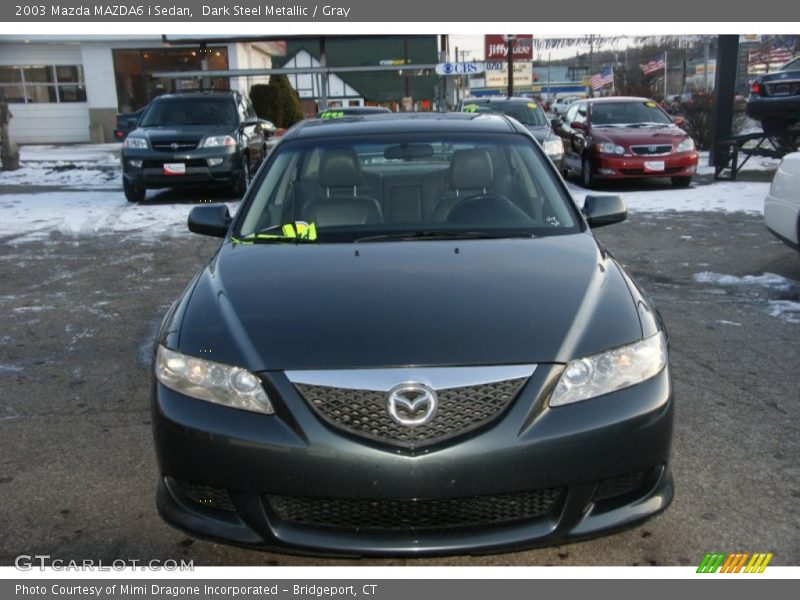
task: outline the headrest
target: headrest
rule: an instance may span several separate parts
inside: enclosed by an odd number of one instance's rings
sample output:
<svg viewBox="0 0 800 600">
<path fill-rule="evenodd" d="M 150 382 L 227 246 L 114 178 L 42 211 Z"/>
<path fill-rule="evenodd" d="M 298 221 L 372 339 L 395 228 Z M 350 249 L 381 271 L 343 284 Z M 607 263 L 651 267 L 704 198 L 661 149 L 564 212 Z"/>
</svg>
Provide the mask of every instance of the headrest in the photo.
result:
<svg viewBox="0 0 800 600">
<path fill-rule="evenodd" d="M 493 169 L 491 160 L 487 151 L 482 149 L 463 149 L 454 151 L 450 165 L 450 186 L 456 190 L 465 189 L 486 189 L 491 187 L 493 182 Z"/>
<path fill-rule="evenodd" d="M 328 188 L 357 186 L 361 183 L 362 177 L 361 165 L 356 152 L 353 148 L 330 148 L 323 151 L 320 162 L 319 173 L 320 186 Z"/>
</svg>

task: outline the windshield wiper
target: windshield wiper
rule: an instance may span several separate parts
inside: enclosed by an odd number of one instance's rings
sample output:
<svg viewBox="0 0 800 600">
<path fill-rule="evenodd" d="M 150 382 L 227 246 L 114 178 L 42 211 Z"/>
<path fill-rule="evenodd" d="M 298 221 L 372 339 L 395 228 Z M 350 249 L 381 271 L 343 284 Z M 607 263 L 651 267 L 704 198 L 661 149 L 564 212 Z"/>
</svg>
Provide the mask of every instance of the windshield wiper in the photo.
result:
<svg viewBox="0 0 800 600">
<path fill-rule="evenodd" d="M 486 239 L 521 238 L 533 238 L 535 235 L 524 232 L 517 232 L 511 233 L 499 231 L 495 233 L 484 231 L 464 231 L 442 230 L 427 230 L 419 231 L 401 232 L 368 236 L 355 239 L 354 243 L 382 241 L 429 240 Z"/>
</svg>

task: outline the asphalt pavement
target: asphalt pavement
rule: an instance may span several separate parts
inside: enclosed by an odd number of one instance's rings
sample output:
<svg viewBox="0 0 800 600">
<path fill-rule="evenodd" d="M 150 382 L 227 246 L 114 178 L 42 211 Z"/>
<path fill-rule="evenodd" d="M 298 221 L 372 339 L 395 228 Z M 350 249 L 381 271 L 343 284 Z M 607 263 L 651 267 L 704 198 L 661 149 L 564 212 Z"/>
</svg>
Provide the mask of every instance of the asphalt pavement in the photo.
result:
<svg viewBox="0 0 800 600">
<path fill-rule="evenodd" d="M 348 564 L 491 565 L 694 565 L 709 551 L 774 552 L 773 565 L 800 564 L 800 342 L 800 314 L 778 316 L 776 310 L 784 301 L 800 301 L 800 256 L 774 239 L 756 215 L 709 213 L 634 214 L 624 223 L 598 230 L 596 235 L 653 297 L 668 327 L 676 398 L 676 422 L 672 456 L 677 495 L 668 511 L 636 528 L 591 541 L 515 553 L 428 559 L 338 560 L 260 552 L 197 540 L 162 523 L 155 510 L 154 491 L 157 478 L 148 395 L 150 344 L 161 316 L 218 242 L 191 234 L 146 241 L 120 235 L 66 236 L 54 232 L 46 243 L 0 242 L 0 565 L 10 565 L 19 554 L 47 554 L 60 559 L 193 559 L 196 565 L 337 565 Z M 792 281 L 784 286 L 725 285 L 694 277 L 701 272 L 741 276 L 774 273 Z M 181 200 L 161 195 L 155 201 Z"/>
</svg>

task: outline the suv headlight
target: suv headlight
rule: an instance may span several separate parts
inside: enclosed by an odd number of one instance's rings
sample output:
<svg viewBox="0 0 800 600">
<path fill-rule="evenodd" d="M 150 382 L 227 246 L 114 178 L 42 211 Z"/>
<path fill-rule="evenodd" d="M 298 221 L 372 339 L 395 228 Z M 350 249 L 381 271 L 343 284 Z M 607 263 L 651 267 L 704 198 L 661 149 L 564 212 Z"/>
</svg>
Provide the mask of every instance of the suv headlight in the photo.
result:
<svg viewBox="0 0 800 600">
<path fill-rule="evenodd" d="M 596 397 L 640 383 L 658 374 L 667 364 L 667 352 L 666 341 L 663 331 L 638 342 L 588 357 L 570 361 L 564 370 L 549 401 L 551 407 L 564 405 Z"/>
<path fill-rule="evenodd" d="M 148 143 L 146 139 L 141 137 L 134 137 L 128 136 L 123 143 L 123 148 L 132 149 L 148 149 Z"/>
<path fill-rule="evenodd" d="M 686 152 L 691 151 L 695 149 L 695 145 L 693 139 L 688 137 L 679 143 L 676 149 L 677 152 Z"/>
<path fill-rule="evenodd" d="M 232 137 L 228 135 L 223 136 L 215 136 L 207 137 L 203 142 L 201 148 L 207 148 L 215 147 L 236 146 L 236 140 Z"/>
<path fill-rule="evenodd" d="M 609 142 L 603 142 L 601 143 L 597 143 L 595 147 L 598 152 L 608 154 L 615 154 L 620 155 L 624 154 L 625 150 L 622 146 Z"/>
<path fill-rule="evenodd" d="M 257 376 L 244 369 L 185 355 L 159 345 L 155 365 L 155 375 L 159 382 L 173 390 L 191 397 L 234 408 L 268 414 L 274 414 L 273 407 Z"/>
<path fill-rule="evenodd" d="M 560 137 L 553 137 L 544 140 L 543 145 L 543 149 L 546 154 L 551 155 L 563 154 L 563 143 Z"/>
</svg>

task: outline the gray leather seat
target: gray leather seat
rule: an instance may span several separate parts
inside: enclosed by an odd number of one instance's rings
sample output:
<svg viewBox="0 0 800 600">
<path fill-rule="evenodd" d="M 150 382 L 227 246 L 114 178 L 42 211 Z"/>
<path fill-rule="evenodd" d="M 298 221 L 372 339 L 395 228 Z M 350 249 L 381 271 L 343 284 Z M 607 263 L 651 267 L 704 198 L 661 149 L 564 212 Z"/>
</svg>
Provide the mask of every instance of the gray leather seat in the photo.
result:
<svg viewBox="0 0 800 600">
<path fill-rule="evenodd" d="M 488 152 L 483 149 L 462 149 L 454 152 L 450 162 L 449 179 L 451 190 L 440 197 L 433 211 L 433 221 L 445 221 L 453 207 L 466 198 L 487 193 L 494 184 L 494 173 L 491 158 Z"/>
<path fill-rule="evenodd" d="M 319 183 L 323 190 L 323 196 L 307 202 L 302 210 L 303 220 L 321 226 L 358 225 L 384 222 L 380 205 L 376 199 L 358 194 L 358 188 L 362 182 L 363 176 L 361 165 L 356 152 L 353 148 L 343 147 L 325 149 L 321 155 L 319 169 Z"/>
</svg>

